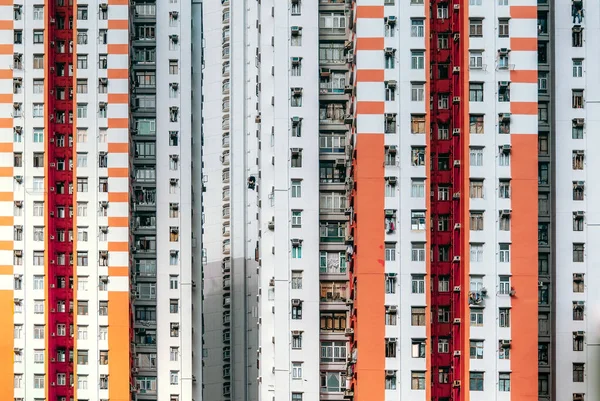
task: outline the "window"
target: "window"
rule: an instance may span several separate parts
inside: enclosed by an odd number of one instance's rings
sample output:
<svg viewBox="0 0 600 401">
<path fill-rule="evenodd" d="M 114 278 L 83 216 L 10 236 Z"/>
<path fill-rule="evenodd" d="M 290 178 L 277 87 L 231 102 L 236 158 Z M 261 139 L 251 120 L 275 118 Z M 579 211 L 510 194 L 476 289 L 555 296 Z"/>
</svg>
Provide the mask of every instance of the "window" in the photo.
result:
<svg viewBox="0 0 600 401">
<path fill-rule="evenodd" d="M 573 382 L 579 382 L 583 383 L 584 381 L 584 364 L 582 363 L 573 363 L 572 369 L 573 373 Z"/>
<path fill-rule="evenodd" d="M 510 82 L 506 81 L 500 81 L 498 84 L 498 101 L 501 102 L 509 102 L 510 100 Z"/>
<path fill-rule="evenodd" d="M 472 50 L 474 51 L 470 51 L 469 58 L 469 65 L 470 69 L 482 69 L 483 67 L 483 51 L 479 50 Z"/>
<path fill-rule="evenodd" d="M 469 86 L 469 100 L 473 102 L 483 102 L 484 100 L 483 83 L 470 83 Z"/>
<path fill-rule="evenodd" d="M 411 37 L 424 37 L 424 20 L 422 19 L 412 19 L 411 22 Z"/>
<path fill-rule="evenodd" d="M 416 101 L 420 102 L 424 101 L 425 88 L 423 83 L 411 83 L 411 101 Z"/>
<path fill-rule="evenodd" d="M 302 258 L 302 246 L 300 245 L 296 246 L 293 246 L 292 249 L 292 258 L 297 259 Z"/>
<path fill-rule="evenodd" d="M 499 19 L 498 22 L 498 36 L 501 37 L 509 37 L 509 20 L 507 19 Z"/>
<path fill-rule="evenodd" d="M 426 128 L 426 123 L 425 116 L 423 115 L 411 115 L 411 133 L 414 134 L 425 134 Z"/>
<path fill-rule="evenodd" d="M 426 372 L 417 372 L 413 371 L 412 373 L 411 371 L 411 389 L 414 390 L 425 390 L 425 376 Z"/>
<path fill-rule="evenodd" d="M 385 357 L 388 358 L 395 358 L 397 353 L 397 339 L 395 338 L 386 338 L 385 341 Z"/>
<path fill-rule="evenodd" d="M 413 50 L 412 52 L 411 50 L 411 69 L 416 70 L 423 70 L 425 65 L 425 55 L 424 51 L 417 51 Z"/>
<path fill-rule="evenodd" d="M 449 339 L 445 338 L 439 338 L 438 341 L 438 353 L 449 353 Z"/>
<path fill-rule="evenodd" d="M 584 262 L 584 250 L 585 244 L 581 243 L 573 243 L 573 262 Z"/>
<path fill-rule="evenodd" d="M 291 401 L 303 401 L 303 394 L 301 393 L 292 393 Z"/>
<path fill-rule="evenodd" d="M 438 3 L 437 8 L 437 19 L 447 19 L 448 17 L 448 8 L 447 4 L 443 3 Z M 416 1 L 411 0 L 411 4 L 412 3 Z M 423 1 L 418 1 L 422 4 L 423 4 Z"/>
<path fill-rule="evenodd" d="M 396 193 L 396 188 L 395 183 L 391 182 L 390 180 L 386 180 L 385 189 L 385 197 L 395 197 Z"/>
<path fill-rule="evenodd" d="M 33 109 L 32 113 L 34 118 L 43 118 L 44 116 L 44 104 L 42 103 L 34 103 L 33 105 Z"/>
<path fill-rule="evenodd" d="M 470 181 L 470 198 L 473 199 L 483 199 L 484 197 L 484 184 L 483 180 L 477 180 L 473 179 L 471 180 Z"/>
<path fill-rule="evenodd" d="M 576 321 L 583 321 L 584 319 L 584 312 L 585 306 L 584 301 L 574 301 L 573 304 L 573 320 Z"/>
<path fill-rule="evenodd" d="M 294 198 L 300 198 L 301 196 L 301 180 L 292 180 L 291 183 L 291 197 Z"/>
<path fill-rule="evenodd" d="M 506 328 L 510 327 L 510 309 L 508 308 L 499 308 L 499 327 L 503 327 Z"/>
<path fill-rule="evenodd" d="M 302 347 L 302 334 L 293 332 L 292 335 L 292 349 L 301 349 Z"/>
<path fill-rule="evenodd" d="M 483 230 L 484 224 L 484 212 L 480 211 L 471 211 L 470 214 L 470 230 L 475 231 L 479 231 Z"/>
<path fill-rule="evenodd" d="M 470 19 L 469 26 L 469 36 L 472 37 L 482 37 L 483 35 L 483 20 L 481 19 Z M 439 10 L 438 13 L 439 15 Z"/>
<path fill-rule="evenodd" d="M 423 275 L 412 275 L 412 293 L 417 294 L 423 294 L 425 291 L 425 276 Z"/>
<path fill-rule="evenodd" d="M 470 262 L 482 262 L 483 260 L 483 244 L 477 244 L 473 243 L 471 244 L 470 245 Z"/>
<path fill-rule="evenodd" d="M 45 331 L 45 327 L 42 325 L 34 325 L 34 339 L 44 339 Z M 15 328 L 16 330 L 16 325 Z"/>
<path fill-rule="evenodd" d="M 396 126 L 397 128 L 396 119 L 396 114 L 385 114 L 384 130 L 385 134 L 396 133 Z"/>
<path fill-rule="evenodd" d="M 502 199 L 510 199 L 510 181 L 508 180 L 502 179 L 500 180 L 499 181 L 499 198 Z"/>
<path fill-rule="evenodd" d="M 44 31 L 42 30 L 34 30 L 33 35 L 33 43 L 36 44 L 43 44 L 44 42 Z"/>
<path fill-rule="evenodd" d="M 474 148 L 476 147 L 471 147 L 470 150 L 470 166 L 483 166 L 483 161 L 484 149 L 480 147 Z"/>
<path fill-rule="evenodd" d="M 397 325 L 397 311 L 394 309 L 393 311 L 390 307 L 386 307 L 385 322 L 386 325 L 390 325 L 394 326 Z"/>
<path fill-rule="evenodd" d="M 510 373 L 499 373 L 499 391 L 504 392 L 509 392 L 510 390 Z"/>
<path fill-rule="evenodd" d="M 421 231 L 426 229 L 426 213 L 423 211 L 412 211 L 411 214 L 411 230 L 416 231 Z"/>
<path fill-rule="evenodd" d="M 292 362 L 292 379 L 302 379 L 302 365 L 304 365 L 300 362 Z"/>
<path fill-rule="evenodd" d="M 582 47 L 583 43 L 583 29 L 579 26 L 573 26 L 572 31 L 572 47 Z"/>
<path fill-rule="evenodd" d="M 584 335 L 581 334 L 577 332 L 573 332 L 573 351 L 579 351 L 577 352 L 583 351 L 584 345 Z"/>
<path fill-rule="evenodd" d="M 411 350 L 411 354 L 412 358 L 425 358 L 426 354 L 426 341 L 421 339 L 415 340 L 414 338 L 412 341 Z"/>
<path fill-rule="evenodd" d="M 301 227 L 302 223 L 302 212 L 300 211 L 292 211 L 292 227 Z"/>
<path fill-rule="evenodd" d="M 425 181 L 421 179 L 412 179 L 411 184 L 411 197 L 416 198 L 422 198 L 424 197 L 425 185 Z"/>
<path fill-rule="evenodd" d="M 581 78 L 583 75 L 583 59 L 573 59 L 572 62 L 573 77 L 577 78 Z"/>
<path fill-rule="evenodd" d="M 499 262 L 504 263 L 508 263 L 510 260 L 510 244 L 509 244 L 503 243 L 505 244 L 499 244 Z"/>
<path fill-rule="evenodd" d="M 425 326 L 425 307 L 411 307 L 411 326 Z"/>
<path fill-rule="evenodd" d="M 397 284 L 396 275 L 393 273 L 389 274 L 385 274 L 385 288 L 386 294 L 395 294 L 396 292 L 396 288 Z"/>
<path fill-rule="evenodd" d="M 482 115 L 470 115 L 470 134 L 483 134 L 484 132 L 484 116 Z"/>
<path fill-rule="evenodd" d="M 450 308 L 445 306 L 442 306 L 438 307 L 438 322 L 441 323 L 449 323 L 450 319 Z"/>
<path fill-rule="evenodd" d="M 481 340 L 470 340 L 470 358 L 473 359 L 483 359 L 484 346 L 484 342 Z"/>
<path fill-rule="evenodd" d="M 584 200 L 584 181 L 574 181 L 573 184 L 573 200 L 577 201 L 581 201 Z"/>
<path fill-rule="evenodd" d="M 584 108 L 584 91 L 581 89 L 573 89 L 572 92 L 572 108 L 576 109 L 580 109 Z"/>
<path fill-rule="evenodd" d="M 302 283 L 303 275 L 301 271 L 297 272 L 292 272 L 292 289 L 302 289 Z"/>
<path fill-rule="evenodd" d="M 302 302 L 299 300 L 292 300 L 292 319 L 295 320 L 301 320 L 302 318 Z"/>
<path fill-rule="evenodd" d="M 469 390 L 472 391 L 483 391 L 484 387 L 484 373 L 482 372 L 470 372 L 469 385 Z"/>
<path fill-rule="evenodd" d="M 395 49 L 391 51 L 386 51 L 384 55 L 385 67 L 385 69 L 394 69 L 395 67 Z"/>
<path fill-rule="evenodd" d="M 35 374 L 34 377 L 34 386 L 33 384 L 34 389 L 44 389 L 45 387 L 45 375 L 41 374 Z"/>
</svg>

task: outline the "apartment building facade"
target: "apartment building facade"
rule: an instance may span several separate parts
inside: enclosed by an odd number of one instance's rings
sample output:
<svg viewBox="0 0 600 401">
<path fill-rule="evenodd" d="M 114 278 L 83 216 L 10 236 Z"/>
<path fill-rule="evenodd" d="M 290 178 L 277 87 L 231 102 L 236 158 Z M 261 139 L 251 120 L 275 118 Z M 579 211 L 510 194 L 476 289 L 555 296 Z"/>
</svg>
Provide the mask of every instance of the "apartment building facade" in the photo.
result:
<svg viewBox="0 0 600 401">
<path fill-rule="evenodd" d="M 201 306 L 201 270 L 191 266 L 201 262 L 201 245 L 193 230 L 201 231 L 201 213 L 192 213 L 200 209 L 201 185 L 193 196 L 192 180 L 202 181 L 192 173 L 192 157 L 200 158 L 200 112 L 192 125 L 192 60 L 201 65 L 201 48 L 194 54 L 188 43 L 201 40 L 201 23 L 192 31 L 191 13 L 201 14 L 200 5 L 177 1 L 159 2 L 44 0 L 26 1 L 2 1 L 2 144 L 2 263 L 1 274 L 2 324 L 2 398 L 9 400 L 114 400 L 201 399 L 201 358 L 193 362 L 193 332 L 201 333 L 201 316 L 191 308 Z M 168 246 L 157 247 L 157 241 Z"/>
<path fill-rule="evenodd" d="M 537 398 L 535 356 L 538 276 L 534 266 L 537 255 L 533 220 L 538 218 L 535 194 L 537 130 L 537 3 L 529 0 L 511 1 L 398 2 L 393 0 L 224 2 L 205 4 L 204 23 L 206 39 L 204 173 L 206 177 L 204 242 L 205 252 L 205 397 L 231 399 L 392 399 Z"/>
</svg>

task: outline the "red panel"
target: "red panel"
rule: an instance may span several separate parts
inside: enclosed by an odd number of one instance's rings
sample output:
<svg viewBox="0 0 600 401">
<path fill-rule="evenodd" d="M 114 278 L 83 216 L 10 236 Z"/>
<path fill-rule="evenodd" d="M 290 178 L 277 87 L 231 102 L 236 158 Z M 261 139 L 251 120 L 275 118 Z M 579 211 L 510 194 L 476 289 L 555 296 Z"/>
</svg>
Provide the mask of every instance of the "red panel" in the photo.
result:
<svg viewBox="0 0 600 401">
<path fill-rule="evenodd" d="M 432 317 L 431 326 L 431 339 L 432 353 L 431 362 L 432 380 L 431 401 L 461 400 L 468 391 L 463 373 L 462 358 L 468 358 L 468 350 L 464 350 L 462 344 L 462 324 L 454 324 L 456 318 L 462 323 L 469 317 L 463 315 L 463 309 L 461 291 L 454 291 L 454 287 L 460 287 L 462 291 L 468 291 L 469 282 L 463 282 L 463 263 L 455 257 L 465 258 L 469 255 L 461 255 L 462 243 L 461 228 L 455 226 L 461 223 L 464 230 L 463 202 L 468 202 L 468 189 L 462 186 L 463 173 L 461 165 L 469 160 L 463 160 L 463 139 L 468 133 L 463 124 L 464 104 L 469 100 L 463 92 L 461 73 L 467 73 L 463 61 L 464 51 L 461 38 L 465 33 L 461 32 L 463 0 L 444 1 L 431 0 L 432 16 L 437 17 L 439 4 L 447 8 L 447 18 L 432 18 L 430 25 L 430 56 L 432 68 L 430 94 L 433 98 L 430 122 L 432 131 L 429 150 L 432 168 L 430 173 L 432 198 L 430 202 L 432 219 L 431 246 L 433 253 L 430 270 L 432 283 L 431 304 Z M 449 352 L 438 352 L 439 339 L 449 339 Z M 438 284 L 441 277 L 450 281 L 447 291 L 440 292 Z M 437 314 L 441 310 L 447 310 L 448 321 L 440 321 Z M 446 198 L 438 196 L 440 187 L 447 187 L 448 194 Z M 438 135 L 438 129 L 447 130 L 447 136 Z M 462 356 L 454 356 L 454 351 L 461 351 Z M 463 387 L 453 384 L 458 379 Z M 446 371 L 446 377 L 439 373 Z"/>
<path fill-rule="evenodd" d="M 74 332 L 73 290 L 74 282 L 73 266 L 74 250 L 72 239 L 73 221 L 73 198 L 72 194 L 73 176 L 71 165 L 73 158 L 72 145 L 73 121 L 73 32 L 72 28 L 74 11 L 73 1 L 65 1 L 59 6 L 57 1 L 46 1 L 48 11 L 45 42 L 47 59 L 46 86 L 46 182 L 45 187 L 48 191 L 46 207 L 47 225 L 47 279 L 49 313 L 48 324 L 48 400 L 67 401 L 73 398 L 75 389 L 68 384 L 74 371 L 73 360 L 74 338 L 69 334 Z M 52 385 L 60 372 L 66 374 L 66 385 Z M 59 324 L 65 325 L 66 335 L 60 336 L 56 329 Z"/>
</svg>

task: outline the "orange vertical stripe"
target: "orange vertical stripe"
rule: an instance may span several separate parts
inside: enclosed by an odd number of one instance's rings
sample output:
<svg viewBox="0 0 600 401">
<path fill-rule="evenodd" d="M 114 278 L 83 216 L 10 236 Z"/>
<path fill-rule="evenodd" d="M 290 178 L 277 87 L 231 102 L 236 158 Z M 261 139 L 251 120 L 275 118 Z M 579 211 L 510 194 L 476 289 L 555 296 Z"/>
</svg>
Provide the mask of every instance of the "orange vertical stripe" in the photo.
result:
<svg viewBox="0 0 600 401">
<path fill-rule="evenodd" d="M 358 292 L 355 303 L 358 317 L 355 327 L 355 340 L 359 345 L 359 356 L 355 365 L 358 382 L 355 394 L 356 400 L 385 400 L 384 376 L 385 364 L 385 301 L 384 274 L 385 270 L 384 253 L 384 178 L 384 134 L 362 134 L 358 133 L 356 140 L 356 160 L 355 177 L 357 189 L 354 199 L 354 207 L 359 223 L 355 231 L 355 244 L 358 251 L 355 256 L 354 275 L 357 281 Z"/>
<path fill-rule="evenodd" d="M 522 401 L 538 401 L 537 385 L 536 387 L 538 370 L 537 357 L 538 330 L 537 323 L 537 308 L 538 304 L 537 283 L 538 276 L 537 267 L 537 253 L 538 249 L 537 234 L 538 213 L 537 202 L 537 191 L 531 189 L 537 187 L 537 134 L 511 134 L 512 145 L 511 156 L 512 195 L 511 262 L 512 284 L 518 294 L 511 299 L 512 308 L 511 327 L 512 346 L 511 351 L 511 391 L 515 400 Z"/>
<path fill-rule="evenodd" d="M 129 327 L 130 317 L 130 301 L 128 292 L 119 292 L 109 291 L 108 296 L 109 313 L 108 314 L 108 355 L 109 359 L 108 364 L 108 368 L 110 375 L 109 398 L 116 401 L 128 401 L 130 394 L 130 361 L 129 357 L 130 353 Z"/>
</svg>

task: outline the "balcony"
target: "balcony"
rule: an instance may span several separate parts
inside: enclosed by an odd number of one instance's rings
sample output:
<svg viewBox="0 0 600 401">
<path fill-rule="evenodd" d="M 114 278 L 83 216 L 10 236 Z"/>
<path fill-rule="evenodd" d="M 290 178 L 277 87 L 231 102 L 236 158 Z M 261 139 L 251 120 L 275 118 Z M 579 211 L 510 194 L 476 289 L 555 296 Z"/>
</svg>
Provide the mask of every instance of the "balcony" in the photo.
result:
<svg viewBox="0 0 600 401">
<path fill-rule="evenodd" d="M 325 154 L 331 154 L 333 153 L 338 154 L 342 154 L 345 152 L 346 136 L 344 135 L 320 135 L 319 140 L 319 147 L 320 153 Z"/>
<path fill-rule="evenodd" d="M 320 226 L 320 243 L 344 243 L 345 239 L 346 225 L 347 224 L 343 223 L 327 222 L 329 223 L 322 223 Z"/>
</svg>

